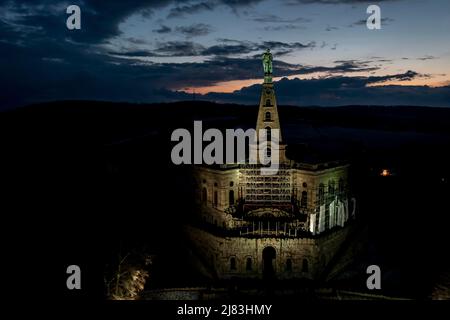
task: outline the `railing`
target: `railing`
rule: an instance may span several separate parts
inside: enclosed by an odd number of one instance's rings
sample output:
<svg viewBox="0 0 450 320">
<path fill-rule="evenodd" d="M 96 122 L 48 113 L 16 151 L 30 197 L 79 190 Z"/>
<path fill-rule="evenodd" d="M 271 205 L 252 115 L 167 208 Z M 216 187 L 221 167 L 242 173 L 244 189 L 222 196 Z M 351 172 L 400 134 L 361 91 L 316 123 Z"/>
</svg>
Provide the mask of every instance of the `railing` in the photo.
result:
<svg viewBox="0 0 450 320">
<path fill-rule="evenodd" d="M 246 237 L 269 237 L 292 238 L 300 238 L 309 237 L 310 235 L 306 230 L 302 229 L 294 228 L 296 229 L 290 228 L 289 227 L 286 231 L 282 230 L 275 231 L 273 230 L 266 230 L 262 229 L 258 230 L 251 230 L 249 229 L 245 230 L 240 230 L 239 236 Z"/>
<path fill-rule="evenodd" d="M 297 222 L 293 223 L 288 223 L 286 222 L 282 223 L 275 221 L 276 222 L 264 221 L 256 221 L 251 223 L 247 223 L 247 225 L 232 229 L 234 232 L 238 232 L 239 236 L 264 237 L 268 236 L 275 237 L 289 237 L 293 238 L 302 237 L 306 237 L 311 234 L 305 229 L 303 224 Z"/>
</svg>

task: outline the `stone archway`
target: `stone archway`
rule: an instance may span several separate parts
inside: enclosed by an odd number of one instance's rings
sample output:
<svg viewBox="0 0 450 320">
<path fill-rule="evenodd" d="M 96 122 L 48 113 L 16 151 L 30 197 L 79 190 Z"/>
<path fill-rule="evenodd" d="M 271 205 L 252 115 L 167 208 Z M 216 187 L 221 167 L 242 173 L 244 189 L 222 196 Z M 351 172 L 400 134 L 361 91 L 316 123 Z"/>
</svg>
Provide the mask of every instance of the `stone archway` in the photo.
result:
<svg viewBox="0 0 450 320">
<path fill-rule="evenodd" d="M 266 279 L 271 279 L 275 278 L 275 272 L 273 264 L 273 260 L 275 260 L 276 256 L 276 251 L 273 247 L 269 246 L 264 248 L 262 253 L 263 265 L 263 278 Z"/>
</svg>

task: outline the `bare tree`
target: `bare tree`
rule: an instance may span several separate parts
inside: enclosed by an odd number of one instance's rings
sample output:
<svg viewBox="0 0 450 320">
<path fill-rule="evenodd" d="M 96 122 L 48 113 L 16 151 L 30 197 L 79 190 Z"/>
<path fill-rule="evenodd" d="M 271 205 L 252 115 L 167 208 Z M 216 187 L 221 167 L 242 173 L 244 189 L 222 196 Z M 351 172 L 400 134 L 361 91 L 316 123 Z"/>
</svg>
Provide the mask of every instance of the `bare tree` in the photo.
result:
<svg viewBox="0 0 450 320">
<path fill-rule="evenodd" d="M 149 277 L 149 272 L 144 268 L 152 262 L 151 256 L 140 254 L 136 256 L 128 252 L 124 257 L 119 253 L 117 265 L 112 268 L 109 278 L 105 276 L 106 295 L 111 299 L 116 300 L 134 300 L 138 298 L 140 294 L 144 289 L 146 281 Z"/>
</svg>

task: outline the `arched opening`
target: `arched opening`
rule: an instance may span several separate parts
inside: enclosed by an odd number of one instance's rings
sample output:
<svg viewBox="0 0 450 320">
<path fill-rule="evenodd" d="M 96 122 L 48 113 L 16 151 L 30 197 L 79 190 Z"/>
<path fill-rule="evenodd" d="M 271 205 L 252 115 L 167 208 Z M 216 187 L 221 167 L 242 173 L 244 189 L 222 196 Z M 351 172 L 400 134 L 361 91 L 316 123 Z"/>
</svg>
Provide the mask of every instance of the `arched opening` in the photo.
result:
<svg viewBox="0 0 450 320">
<path fill-rule="evenodd" d="M 270 112 L 266 112 L 265 115 L 265 121 L 271 121 L 271 113 Z"/>
<path fill-rule="evenodd" d="M 301 197 L 301 207 L 303 208 L 307 208 L 307 191 L 303 191 Z"/>
<path fill-rule="evenodd" d="M 273 261 L 276 257 L 276 251 L 273 247 L 269 246 L 265 248 L 264 248 L 262 253 L 263 263 L 263 277 L 266 279 L 270 279 L 274 278 L 275 274 L 274 268 L 273 265 Z"/>
<path fill-rule="evenodd" d="M 218 205 L 218 192 L 216 191 L 214 191 L 214 199 L 213 203 L 216 208 Z"/>
<path fill-rule="evenodd" d="M 302 264 L 302 272 L 308 272 L 308 261 L 307 259 L 303 259 Z"/>
<path fill-rule="evenodd" d="M 246 260 L 246 269 L 247 271 L 251 271 L 252 269 L 252 258 L 248 257 Z"/>
<path fill-rule="evenodd" d="M 271 107 L 272 106 L 271 101 L 270 99 L 266 99 L 266 103 L 265 106 L 267 107 Z"/>
<path fill-rule="evenodd" d="M 286 270 L 287 272 L 291 272 L 292 270 L 292 261 L 289 257 L 286 261 Z"/>
<path fill-rule="evenodd" d="M 203 187 L 202 192 L 202 201 L 203 203 L 207 203 L 207 191 L 206 187 Z"/>
<path fill-rule="evenodd" d="M 234 192 L 234 190 L 230 190 L 229 193 L 229 206 L 230 206 L 234 205 L 235 201 Z"/>
<path fill-rule="evenodd" d="M 236 259 L 235 257 L 231 257 L 230 260 L 230 270 L 236 270 Z"/>
</svg>

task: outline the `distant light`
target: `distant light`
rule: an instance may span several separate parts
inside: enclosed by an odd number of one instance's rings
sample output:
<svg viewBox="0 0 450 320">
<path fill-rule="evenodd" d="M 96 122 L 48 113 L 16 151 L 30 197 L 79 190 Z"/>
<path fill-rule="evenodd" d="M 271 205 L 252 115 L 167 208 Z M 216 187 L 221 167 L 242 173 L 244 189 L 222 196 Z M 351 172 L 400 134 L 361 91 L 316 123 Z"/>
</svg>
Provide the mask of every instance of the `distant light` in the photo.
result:
<svg viewBox="0 0 450 320">
<path fill-rule="evenodd" d="M 385 176 L 390 176 L 390 171 L 386 169 L 383 169 L 381 173 L 381 176 L 387 177 Z"/>
</svg>

